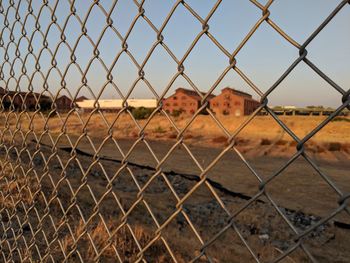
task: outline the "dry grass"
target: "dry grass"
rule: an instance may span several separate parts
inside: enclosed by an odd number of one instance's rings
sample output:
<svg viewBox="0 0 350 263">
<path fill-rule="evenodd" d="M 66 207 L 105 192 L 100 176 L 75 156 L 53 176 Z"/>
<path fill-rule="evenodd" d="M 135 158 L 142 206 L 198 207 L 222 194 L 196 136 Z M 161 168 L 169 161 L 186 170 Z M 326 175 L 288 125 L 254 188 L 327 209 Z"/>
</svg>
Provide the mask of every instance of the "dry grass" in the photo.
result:
<svg viewBox="0 0 350 263">
<path fill-rule="evenodd" d="M 69 115 L 62 115 L 62 121 L 58 116 L 48 119 L 47 124 L 50 134 L 55 139 L 65 128 L 65 134 L 72 137 L 73 141 L 85 131 L 91 138 L 102 140 L 112 132 L 114 139 L 130 139 L 134 141 L 138 138 L 140 131 L 128 114 L 122 114 L 115 120 L 117 113 L 103 113 L 104 118 L 99 114 L 90 115 L 86 113 L 79 117 L 75 114 Z M 254 157 L 266 155 L 280 157 L 289 157 L 295 152 L 296 143 L 270 116 L 256 116 L 237 136 L 242 139 L 237 141 L 236 146 L 248 157 Z M 317 154 L 317 158 L 328 160 L 350 159 L 350 122 L 344 121 L 332 121 L 306 143 L 305 147 L 311 153 Z M 199 115 L 189 127 L 183 135 L 186 143 L 211 147 L 224 147 L 227 143 L 226 137 L 210 116 Z M 176 140 L 178 134 L 165 117 L 160 115 L 155 115 L 144 130 L 145 138 L 149 140 L 159 140 L 172 141 Z M 320 124 L 327 117 L 323 116 L 278 116 L 299 138 L 302 138 Z M 32 116 L 28 113 L 20 115 L 18 122 L 14 113 L 9 116 L 10 129 L 13 133 L 19 126 L 24 135 L 29 130 L 29 120 Z M 233 132 L 242 124 L 247 117 L 237 117 L 218 115 L 218 119 L 228 131 Z M 46 119 L 37 114 L 33 119 L 33 131 L 38 137 L 43 133 Z M 190 120 L 190 116 L 183 115 L 172 120 L 181 131 Z M 142 127 L 146 124 L 147 120 L 137 120 L 138 124 Z M 11 138 L 10 133 L 3 129 L 3 136 Z M 18 134 L 15 139 L 20 143 L 24 141 Z M 342 119 L 350 119 L 349 117 L 342 117 Z M 5 123 L 3 118 L 0 123 Z M 342 154 L 333 156 L 338 153 Z"/>
<path fill-rule="evenodd" d="M 214 137 L 212 140 L 213 143 L 221 143 L 219 144 L 227 143 L 228 140 L 227 137 L 223 136 L 217 136 L 219 137 Z"/>
<path fill-rule="evenodd" d="M 12 209 L 16 207 L 20 202 L 25 205 L 30 205 L 33 201 L 33 195 L 38 189 L 38 184 L 33 174 L 26 174 L 21 170 L 12 168 L 8 162 L 7 165 L 0 167 L 0 209 Z"/>
<path fill-rule="evenodd" d="M 73 230 L 73 235 L 63 229 L 62 233 L 67 232 L 64 236 L 54 243 L 54 249 L 51 253 L 60 261 L 67 257 L 69 262 L 75 262 L 78 258 L 82 258 L 86 262 L 91 262 L 99 258 L 103 262 L 134 262 L 138 259 L 138 255 L 141 248 L 145 247 L 153 238 L 148 230 L 144 226 L 138 225 L 134 225 L 132 230 L 125 225 L 119 227 L 118 220 L 110 220 L 105 224 L 101 220 L 96 223 L 88 223 L 86 226 L 82 220 L 72 220 L 69 225 Z M 1 220 L 5 222 L 0 231 L 3 235 L 4 231 L 11 233 L 24 226 L 29 229 L 33 226 L 42 227 L 43 222 L 38 222 L 34 216 L 28 220 L 32 222 L 29 226 L 16 220 L 17 216 L 24 221 L 29 207 L 35 207 L 38 216 L 43 216 L 45 211 L 47 211 L 47 202 L 42 202 L 41 198 L 34 195 L 40 190 L 37 178 L 33 173 L 24 174 L 21 169 L 13 169 L 10 163 L 2 160 L 0 164 L 7 164 L 0 168 L 0 206 Z M 153 262 L 157 262 L 161 263 L 168 262 L 167 252 L 164 246 L 157 240 L 142 256 L 149 259 Z M 36 262 L 37 256 L 35 252 L 25 249 L 24 244 L 16 243 L 19 253 L 12 255 L 14 258 L 18 255 L 18 260 L 25 262 Z M 50 217 L 57 222 L 57 226 L 61 224 L 59 209 L 57 203 L 53 203 L 50 207 Z M 1 240 L 1 248 L 3 254 L 10 255 L 10 248 L 6 245 L 6 238 Z M 40 183 L 43 189 L 52 190 L 52 186 L 48 180 L 42 180 Z M 44 223 L 44 230 L 49 237 L 52 233 L 51 224 Z M 45 244 L 38 240 L 37 245 L 43 254 L 45 250 Z M 31 236 L 25 236 L 27 242 L 31 240 Z M 21 237 L 24 233 L 19 232 L 15 234 Z M 72 181 L 73 186 L 80 181 Z M 77 214 L 73 217 L 77 219 L 81 217 Z M 86 204 L 83 203 L 80 205 L 85 208 Z M 29 168 L 22 164 L 22 168 Z M 43 192 L 38 195 L 45 194 Z M 137 239 L 138 246 L 135 241 Z M 5 227 L 7 224 L 9 228 Z"/>
<path fill-rule="evenodd" d="M 12 113 L 8 115 L 9 131 L 15 131 L 18 126 L 22 132 L 32 131 L 37 134 L 41 134 L 46 126 L 49 130 L 51 135 L 60 134 L 63 130 L 70 135 L 80 136 L 85 129 L 87 134 L 93 137 L 103 138 L 109 135 L 112 129 L 114 138 L 137 138 L 140 132 L 137 126 L 129 115 L 125 113 L 121 114 L 116 121 L 117 114 L 113 113 L 103 113 L 103 116 L 97 113 L 90 116 L 88 113 L 78 115 L 74 113 L 70 115 L 53 116 L 47 119 L 42 115 L 30 113 L 19 115 Z M 277 142 L 282 142 L 294 148 L 293 139 L 269 116 L 256 116 L 237 136 L 243 138 L 253 147 L 262 142 L 269 141 L 273 144 L 282 145 Z M 226 144 L 226 136 L 209 115 L 199 115 L 188 128 L 184 134 L 184 138 L 189 142 L 194 144 L 198 143 L 202 144 L 205 143 L 214 147 L 222 146 Z M 323 147 L 331 151 L 339 150 L 346 153 L 349 151 L 350 133 L 348 132 L 350 128 L 350 122 L 346 121 L 332 121 L 315 135 L 309 143 Z M 280 118 L 299 138 L 303 138 L 307 134 L 319 125 L 326 117 L 324 116 L 280 116 Z M 168 119 L 158 114 L 153 117 L 144 130 L 144 134 L 148 139 L 167 140 L 176 138 L 177 134 Z M 237 129 L 245 120 L 248 116 L 240 117 L 218 115 L 217 118 L 229 132 L 234 133 Z M 172 119 L 180 131 L 187 125 L 191 118 L 191 116 L 182 115 Z M 147 120 L 137 120 L 138 125 L 142 127 L 146 124 Z M 8 136 L 11 134 L 3 127 L 3 136 Z M 336 149 L 332 146 L 336 143 L 341 145 Z M 0 123 L 5 123 L 3 115 Z M 350 120 L 347 116 L 340 119 Z M 330 148 L 327 144 L 331 144 Z"/>
<path fill-rule="evenodd" d="M 115 137 L 129 137 L 133 132 L 137 134 L 139 130 L 128 114 L 121 114 L 115 122 L 117 114 L 111 113 L 103 113 L 103 118 L 97 113 L 91 116 L 87 113 L 78 115 L 74 113 L 68 116 L 66 115 L 61 115 L 61 120 L 56 116 L 49 118 L 47 122 L 47 126 L 52 134 L 61 132 L 63 128 L 62 121 L 66 122 L 65 128 L 68 134 L 80 134 L 85 124 L 89 134 L 97 136 L 107 135 L 108 127 L 105 122 L 112 126 Z M 258 116 L 240 133 L 248 139 L 252 140 L 265 138 L 272 140 L 281 135 L 283 135 L 281 139 L 289 141 L 292 139 L 284 133 L 279 125 L 269 116 Z M 344 143 L 350 141 L 350 135 L 348 131 L 350 127 L 350 122 L 346 121 L 332 121 L 319 133 L 314 137 L 314 141 L 321 142 L 335 142 Z M 312 130 L 326 118 L 325 116 L 280 116 L 280 118 L 294 133 L 300 137 L 304 136 Z M 189 127 L 187 133 L 197 136 L 201 136 L 211 139 L 223 135 L 223 133 L 209 115 L 199 115 Z M 150 137 L 154 137 L 160 133 L 164 133 L 165 140 L 171 134 L 175 132 L 168 119 L 160 115 L 155 115 L 145 129 L 145 134 Z M 233 132 L 243 123 L 247 116 L 241 117 L 235 117 L 222 115 L 218 115 L 217 118 L 229 132 Z M 30 125 L 31 113 L 20 115 L 18 123 L 23 131 L 29 131 Z M 38 114 L 31 120 L 35 131 L 43 131 L 46 119 Z M 178 128 L 183 129 L 192 117 L 184 115 L 173 119 Z M 12 113 L 8 119 L 13 130 L 18 116 Z M 142 127 L 148 120 L 137 120 L 138 124 Z M 342 119 L 350 120 L 348 117 L 342 117 Z M 4 116 L 1 122 L 4 123 Z"/>
<path fill-rule="evenodd" d="M 142 247 L 149 243 L 152 239 L 150 232 L 143 227 L 138 225 L 133 228 L 133 234 L 125 224 L 120 229 L 115 229 L 117 225 L 116 222 L 110 221 L 105 224 L 100 220 L 95 226 L 86 226 L 81 219 L 76 227 L 75 227 L 73 236 L 69 234 L 64 237 L 61 241 L 61 246 L 64 254 L 69 255 L 76 251 L 85 262 L 96 260 L 99 258 L 103 261 L 109 261 L 114 260 L 124 262 L 133 262 L 137 261 L 140 249 L 135 241 L 136 239 L 141 247 Z M 146 257 L 150 258 L 153 262 L 157 262 L 161 263 L 166 262 L 166 252 L 165 248 L 156 242 L 154 246 L 147 250 Z M 78 249 L 75 248 L 78 243 Z"/>
<path fill-rule="evenodd" d="M 161 240 L 155 240 L 156 235 L 154 223 L 146 220 L 149 216 L 147 211 L 134 209 L 129 217 L 127 226 L 121 219 L 112 196 L 107 195 L 99 205 L 99 211 L 105 220 L 103 222 L 98 214 L 88 219 L 94 212 L 94 204 L 87 188 L 83 186 L 77 196 L 76 203 L 84 216 L 84 220 L 80 220 L 82 215 L 73 207 L 65 218 L 56 203 L 52 203 L 48 211 L 45 202 L 39 202 L 38 198 L 34 199 L 35 213 L 28 214 L 32 230 L 37 233 L 34 245 L 29 252 L 23 242 L 14 243 L 11 238 L 3 240 L 2 254 L 8 256 L 11 248 L 6 246 L 7 242 L 20 251 L 21 257 L 33 262 L 39 258 L 36 246 L 46 259 L 52 256 L 58 261 L 68 258 L 68 262 L 79 262 L 80 258 L 84 262 L 91 262 L 99 257 L 101 262 L 134 262 L 140 259 L 140 249 L 147 247 L 141 258 L 149 262 L 172 262 L 170 255 Z M 262 262 L 268 262 L 273 260 L 285 250 L 284 243 L 290 243 L 294 236 L 288 232 L 288 228 L 274 212 L 263 204 L 258 204 L 244 210 L 235 220 L 242 234 L 251 247 Z M 212 237 L 226 224 L 223 212 L 219 205 L 208 207 L 208 201 L 212 200 L 205 189 L 199 189 L 196 196 L 186 204 L 189 215 L 203 239 L 207 241 Z M 175 218 L 162 232 L 162 236 L 167 242 L 178 262 L 188 262 L 198 255 L 198 262 L 207 262 L 206 256 L 201 256 L 200 249 L 201 245 L 185 221 Z M 226 233 L 206 249 L 207 256 L 211 258 L 212 262 L 252 262 L 252 257 L 233 229 L 229 229 Z M 22 180 L 25 176 L 21 173 L 15 176 L 11 166 L 6 166 L 2 174 L 2 191 L 8 193 L 5 200 L 14 200 L 13 204 L 21 200 L 26 208 L 32 206 L 32 199 L 26 195 L 26 187 L 32 184 L 35 190 L 35 183 Z M 157 217 L 174 212 L 174 208 L 170 207 L 169 190 L 164 190 L 144 195 Z M 138 190 L 130 188 L 130 182 L 122 175 L 123 180 L 117 181 L 112 191 L 123 200 L 124 209 L 128 208 Z M 347 252 L 341 253 L 337 248 L 346 246 L 348 237 L 341 236 L 327 242 L 327 253 L 321 261 L 325 262 L 339 252 L 339 262 L 343 262 Z M 60 176 L 60 170 L 56 168 L 58 163 L 52 163 L 50 171 L 52 180 L 45 177 L 40 181 L 41 193 L 45 195 L 48 201 L 52 195 L 54 186 L 51 181 L 56 181 Z M 88 176 L 88 183 L 97 198 L 101 197 L 106 191 L 105 183 L 100 176 Z M 8 211 L 15 216 L 4 224 L 8 226 L 7 234 L 23 226 L 14 224 L 17 216 L 22 220 L 25 211 L 18 210 L 11 212 L 12 207 L 3 207 L 3 211 Z M 64 209 L 68 209 L 72 201 L 68 186 L 64 184 L 60 187 L 56 187 L 59 197 L 63 203 Z M 78 167 L 71 167 L 68 179 L 72 188 L 76 189 L 82 184 Z M 307 262 L 306 256 L 302 252 L 298 251 L 286 257 L 286 262 Z M 31 231 L 15 232 L 20 241 L 24 239 L 29 243 L 32 238 Z M 239 199 L 229 199 L 228 208 L 233 211 L 242 205 L 243 201 Z M 319 245 L 320 237 L 310 238 L 310 247 L 314 250 Z M 88 157 L 78 156 L 82 167 L 87 167 L 91 161 Z M 114 171 L 111 163 L 102 163 L 109 175 Z M 40 234 L 43 230 L 51 244 L 49 248 Z M 65 161 L 70 157 L 68 153 L 60 152 L 60 158 Z M 46 157 L 50 154 L 49 149 L 40 149 Z M 36 167 L 36 172 L 43 172 L 42 164 Z M 36 219 L 36 212 L 41 217 L 42 223 Z M 192 183 L 185 180 L 182 184 L 189 184 L 185 188 L 189 187 Z M 260 237 L 267 231 L 268 235 L 267 239 Z M 25 164 L 21 164 L 23 170 L 27 168 Z M 135 174 L 144 172 L 134 170 Z M 63 223 L 64 227 L 57 229 Z M 55 233 L 58 237 L 54 239 Z"/>
</svg>

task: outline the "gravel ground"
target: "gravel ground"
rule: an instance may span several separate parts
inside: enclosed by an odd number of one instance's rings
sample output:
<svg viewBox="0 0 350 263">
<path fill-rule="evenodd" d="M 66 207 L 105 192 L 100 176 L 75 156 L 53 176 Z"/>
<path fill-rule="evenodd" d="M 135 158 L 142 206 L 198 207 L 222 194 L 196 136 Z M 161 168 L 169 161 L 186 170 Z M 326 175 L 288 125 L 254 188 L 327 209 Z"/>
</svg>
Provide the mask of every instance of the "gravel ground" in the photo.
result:
<svg viewBox="0 0 350 263">
<path fill-rule="evenodd" d="M 273 186 L 274 191 L 267 190 L 268 196 L 263 195 L 246 206 L 258 188 L 257 180 L 245 170 L 237 157 L 225 155 L 221 164 L 209 174 L 209 183 L 223 204 L 220 204 L 204 183 L 183 203 L 181 212 L 176 206 L 177 201 L 168 183 L 170 183 L 178 198 L 183 198 L 200 180 L 182 146 L 176 150 L 171 158 L 162 167 L 163 174 L 153 177 L 156 163 L 150 159 L 150 155 L 144 145 L 138 145 L 128 160 L 128 166 L 121 170 L 121 156 L 112 144 L 106 144 L 94 166 L 90 165 L 96 159 L 87 145 L 78 145 L 79 151 L 72 153 L 70 148 L 62 142 L 58 151 L 53 153 L 44 141 L 40 148 L 41 154 L 36 154 L 33 160 L 33 171 L 40 181 L 42 195 L 37 195 L 35 206 L 37 213 L 45 215 L 47 202 L 51 218 L 46 217 L 40 224 L 32 209 L 28 212 L 19 206 L 16 211 L 17 216 L 28 214 L 27 218 L 22 221 L 8 215 L 6 208 L 0 213 L 3 224 L 12 226 L 6 231 L 0 230 L 2 237 L 6 233 L 9 240 L 20 234 L 26 241 L 33 240 L 33 233 L 39 233 L 44 226 L 46 237 L 52 244 L 38 240 L 40 234 L 34 235 L 37 239 L 34 243 L 43 250 L 55 247 L 56 239 L 51 240 L 50 234 L 55 232 L 60 221 L 67 217 L 66 223 L 72 227 L 83 217 L 85 222 L 91 220 L 91 226 L 99 215 L 106 220 L 111 220 L 117 227 L 124 219 L 119 203 L 124 211 L 132 210 L 128 217 L 128 221 L 131 225 L 140 226 L 154 234 L 156 229 L 155 222 L 146 208 L 145 202 L 159 224 L 167 224 L 162 233 L 181 262 L 185 262 L 195 258 L 200 262 L 239 262 L 243 259 L 247 262 L 254 261 L 237 233 L 246 241 L 259 259 L 264 262 L 272 261 L 295 244 L 297 235 L 278 213 L 267 197 L 272 197 L 298 234 L 313 228 L 303 239 L 316 260 L 323 262 L 347 262 L 350 257 L 348 246 L 350 239 L 348 224 L 349 215 L 345 213 L 316 228 L 312 227 L 322 220 L 336 204 L 331 203 L 326 194 L 318 193 L 320 188 L 312 190 L 322 199 L 309 203 L 315 198 L 306 198 L 305 194 L 313 195 L 309 188 L 303 191 L 302 187 L 314 182 L 304 174 L 306 169 L 302 163 L 297 165 L 298 176 L 303 178 L 303 183 L 285 181 Z M 202 147 L 190 148 L 204 167 L 219 153 L 219 149 L 210 149 Z M 260 172 L 268 174 L 286 160 L 269 158 L 255 161 L 255 167 L 266 168 Z M 297 262 L 309 262 L 304 252 L 299 248 L 285 259 Z M 171 142 L 160 144 L 151 143 L 159 148 L 154 149 L 158 156 L 164 155 L 171 146 Z M 321 164 L 336 171 L 340 179 L 346 169 L 341 165 Z M 30 158 L 24 150 L 20 155 L 21 167 L 30 167 Z M 18 152 L 13 149 L 8 154 L 10 163 L 18 163 Z M 66 237 L 68 229 L 63 227 L 58 233 L 57 239 Z M 132 141 L 120 141 L 120 146 L 126 150 L 132 145 Z M 26 146 L 31 155 L 35 152 L 36 146 L 32 142 Z M 142 201 L 139 201 L 139 189 L 146 185 Z M 189 223 L 190 221 L 203 240 L 198 240 Z M 285 177 L 296 176 L 295 170 L 291 170 Z M 55 252 L 58 259 L 63 257 L 59 249 Z M 291 193 L 287 189 L 298 186 L 298 190 Z M 308 203 L 304 206 L 297 206 L 306 199 Z M 24 246 L 24 242 L 16 242 L 17 246 Z M 4 148 L 0 157 L 6 158 Z M 60 200 L 62 208 L 58 207 L 56 200 Z M 203 251 L 202 242 L 208 245 Z M 243 207 L 242 213 L 234 214 Z M 318 203 L 323 203 L 323 208 L 318 207 Z M 3 245 L 5 252 L 10 247 Z M 64 211 L 69 211 L 65 217 Z M 165 223 L 172 218 L 169 224 Z"/>
</svg>

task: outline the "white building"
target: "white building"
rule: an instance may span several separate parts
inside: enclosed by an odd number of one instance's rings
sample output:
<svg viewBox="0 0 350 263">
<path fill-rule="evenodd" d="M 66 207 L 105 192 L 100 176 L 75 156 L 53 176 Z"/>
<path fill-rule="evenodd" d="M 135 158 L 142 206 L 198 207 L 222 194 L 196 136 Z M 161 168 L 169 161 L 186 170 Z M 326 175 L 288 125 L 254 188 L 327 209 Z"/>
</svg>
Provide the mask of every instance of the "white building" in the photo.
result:
<svg viewBox="0 0 350 263">
<path fill-rule="evenodd" d="M 98 108 L 105 111 L 115 111 L 119 110 L 124 107 L 123 106 L 123 100 L 119 99 L 113 99 L 109 100 L 101 99 L 97 101 L 95 100 L 85 100 L 77 102 L 76 103 L 81 110 L 84 111 L 90 111 L 96 108 Z M 130 107 L 139 108 L 139 107 L 150 108 L 156 108 L 157 106 L 157 100 L 155 99 L 128 99 L 126 104 Z"/>
</svg>

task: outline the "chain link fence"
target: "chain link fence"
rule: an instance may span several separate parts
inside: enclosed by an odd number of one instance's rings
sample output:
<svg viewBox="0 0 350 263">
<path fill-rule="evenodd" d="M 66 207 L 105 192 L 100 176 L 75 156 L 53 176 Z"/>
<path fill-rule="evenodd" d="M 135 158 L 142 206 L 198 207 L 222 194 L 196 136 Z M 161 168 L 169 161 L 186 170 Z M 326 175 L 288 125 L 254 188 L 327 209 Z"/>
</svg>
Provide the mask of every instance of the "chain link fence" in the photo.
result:
<svg viewBox="0 0 350 263">
<path fill-rule="evenodd" d="M 305 147 L 308 142 L 343 111 L 350 108 L 350 90 L 337 84 L 317 67 L 308 57 L 307 49 L 314 39 L 341 10 L 350 8 L 348 0 L 342 1 L 303 43 L 299 43 L 287 34 L 270 17 L 271 0 L 264 4 L 254 0 L 249 3 L 261 12 L 261 17 L 233 51 L 224 47 L 210 29 L 211 19 L 224 0 L 217 0 L 206 17 L 200 16 L 188 1 L 176 1 L 159 27 L 147 15 L 147 0 L 130 1 L 138 10 L 125 32 L 121 33 L 111 16 L 118 10 L 120 1 L 83 1 L 87 12 L 80 14 L 75 0 L 36 1 L 26 0 L 0 1 L 1 36 L 0 41 L 1 122 L 0 145 L 1 154 L 0 193 L 0 232 L 1 262 L 250 262 L 330 262 L 338 254 L 345 253 L 343 261 L 349 260 L 348 247 L 349 192 L 343 191 L 330 175 L 326 174 L 310 156 Z M 339 107 L 304 137 L 300 138 L 269 107 L 268 97 L 277 90 L 280 84 L 300 63 L 304 63 L 340 94 Z M 299 51 L 299 56 L 267 91 L 262 91 L 240 68 L 240 63 L 236 59 L 241 50 L 263 24 L 268 25 L 290 45 Z M 285 170 L 301 158 L 334 193 L 334 208 L 324 216 L 297 211 L 278 203 L 268 190 L 270 185 L 281 177 Z M 266 176 L 253 167 L 239 148 L 238 136 L 262 111 L 267 112 L 293 141 L 296 148 L 291 158 Z M 232 132 L 208 106 L 210 97 L 228 73 L 233 71 L 260 97 L 260 106 Z M 227 60 L 227 66 L 204 95 L 187 74 L 184 64 L 202 37 L 207 37 Z M 211 151 L 213 158 L 204 165 L 197 153 L 186 141 L 186 133 L 203 111 L 225 137 L 225 148 Z M 178 77 L 183 77 L 202 100 L 198 109 L 181 128 L 171 115 L 163 109 L 162 101 Z M 240 194 L 211 178 L 211 174 L 229 152 L 233 152 L 257 183 L 251 190 L 252 195 Z M 177 57 L 169 46 L 163 33 L 179 8 L 195 18 L 202 27 L 182 57 Z M 159 91 L 148 80 L 146 68 L 158 48 L 164 51 L 175 64 L 174 73 L 168 84 Z M 140 82 L 149 89 L 157 101 L 157 106 L 143 123 L 136 119 L 127 102 Z M 155 33 L 154 43 L 141 60 L 127 46 L 139 20 L 143 22 Z M 175 134 L 170 142 L 150 140 L 146 131 L 152 121 L 161 115 Z M 122 89 L 113 70 L 123 56 L 137 69 L 138 73 L 130 87 Z M 111 88 L 123 101 L 123 107 L 109 119 L 99 103 L 102 93 Z M 101 54 L 100 45 L 108 31 L 120 42 L 108 56 L 112 63 L 106 63 Z M 126 116 L 137 131 L 129 142 L 118 139 L 119 125 Z M 83 88 L 96 101 L 91 112 L 82 112 L 76 104 Z M 92 37 L 87 23 L 93 19 L 96 9 L 106 24 L 97 37 Z M 103 73 L 95 72 L 104 81 L 98 91 L 88 75 L 96 60 L 103 66 Z M 58 111 L 58 100 L 63 91 L 72 102 L 67 112 Z M 166 167 L 175 154 L 181 159 L 172 165 L 184 167 L 181 172 Z M 72 68 L 77 82 L 75 87 L 67 85 Z M 86 40 L 93 51 L 81 50 L 80 44 Z M 341 213 L 346 218 L 335 227 L 334 219 Z M 78 23 L 79 31 L 72 30 L 71 19 Z M 329 245 L 334 251 L 320 257 Z M 88 60 L 86 66 L 79 63 L 81 56 Z M 157 149 L 163 145 L 170 146 L 160 153 Z M 56 34 L 57 42 L 52 43 L 49 37 Z M 63 3 L 66 7 L 64 12 L 58 10 Z M 290 193 L 288 199 L 300 198 Z M 112 157 L 105 154 L 106 148 L 112 153 Z M 63 47 L 66 51 L 65 56 L 59 52 Z M 333 244 L 331 240 L 339 240 L 339 244 Z M 61 64 L 62 55 L 67 63 Z M 183 152 L 175 153 L 180 146 Z"/>
</svg>

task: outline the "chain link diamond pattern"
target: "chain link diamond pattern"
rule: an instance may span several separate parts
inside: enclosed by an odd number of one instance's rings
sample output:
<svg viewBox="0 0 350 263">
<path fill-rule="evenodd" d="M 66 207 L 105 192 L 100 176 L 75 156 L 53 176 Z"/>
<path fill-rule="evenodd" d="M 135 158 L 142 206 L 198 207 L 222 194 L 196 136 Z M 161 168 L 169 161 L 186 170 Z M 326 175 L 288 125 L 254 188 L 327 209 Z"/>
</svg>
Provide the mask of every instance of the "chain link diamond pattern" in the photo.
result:
<svg viewBox="0 0 350 263">
<path fill-rule="evenodd" d="M 216 38 L 210 27 L 211 19 L 224 0 L 216 0 L 206 17 L 200 16 L 188 1 L 177 0 L 158 28 L 147 15 L 146 0 L 131 1 L 136 11 L 126 33 L 122 33 L 112 18 L 121 1 L 84 1 L 86 10 L 82 15 L 75 0 L 34 1 L 28 0 L 0 1 L 1 32 L 0 37 L 0 85 L 5 89 L 1 100 L 1 119 L 0 142 L 1 153 L 0 194 L 0 230 L 1 262 L 188 262 L 218 262 L 217 256 L 211 251 L 213 247 L 220 253 L 242 253 L 237 251 L 225 252 L 231 246 L 239 244 L 246 252 L 244 261 L 264 262 L 256 247 L 246 234 L 238 218 L 252 207 L 261 207 L 261 199 L 287 226 L 280 231 L 291 231 L 289 245 L 269 259 L 274 262 L 286 260 L 296 251 L 301 251 L 307 261 L 317 262 L 307 242 L 310 233 L 324 226 L 340 213 L 350 214 L 348 203 L 350 194 L 342 191 L 330 177 L 324 173 L 306 152 L 304 145 L 346 108 L 350 110 L 350 90 L 339 86 L 308 58 L 308 48 L 315 38 L 341 10 L 350 8 L 348 0 L 343 0 L 303 43 L 298 43 L 270 18 L 270 8 L 275 1 L 269 0 L 265 5 L 255 0 L 250 1 L 253 6 L 261 11 L 261 16 L 235 49 L 230 51 Z M 342 98 L 336 110 L 303 138 L 299 138 L 269 107 L 269 95 L 278 89 L 280 84 L 300 63 L 304 63 L 340 94 Z M 338 207 L 316 223 L 301 230 L 295 226 L 288 214 L 269 194 L 265 188 L 298 158 L 303 158 L 330 187 L 338 197 Z M 267 178 L 263 178 L 236 147 L 238 134 L 262 111 L 266 111 L 296 143 L 296 152 L 285 164 Z M 268 25 L 290 45 L 299 51 L 299 56 L 267 91 L 262 91 L 241 69 L 237 56 L 263 23 Z M 229 131 L 208 106 L 210 97 L 230 71 L 236 73 L 260 98 L 261 106 L 233 132 Z M 223 193 L 209 177 L 212 169 L 232 149 L 260 183 L 256 194 L 243 200 L 233 210 Z M 227 66 L 204 95 L 186 72 L 185 62 L 203 37 L 207 37 L 227 60 Z M 227 145 L 210 163 L 204 167 L 184 138 L 186 131 L 204 110 L 227 138 Z M 200 107 L 183 127 L 179 127 L 162 107 L 162 101 L 176 80 L 183 77 L 202 100 Z M 202 26 L 181 58 L 177 57 L 169 46 L 163 33 L 179 8 L 191 15 Z M 176 133 L 176 141 L 162 157 L 157 154 L 145 131 L 156 114 L 164 116 Z M 172 77 L 160 92 L 149 82 L 146 67 L 157 49 L 163 50 L 176 66 Z M 133 116 L 126 102 L 140 83 L 148 88 L 157 101 L 157 106 L 144 124 L 140 124 Z M 163 167 L 180 145 L 199 171 L 199 176 L 184 179 L 186 186 L 179 190 L 180 181 Z M 138 59 L 129 48 L 130 38 L 140 20 L 154 32 L 155 39 L 143 59 Z M 211 216 L 220 221 L 208 234 L 197 226 L 201 210 L 192 202 L 201 190 L 206 192 L 211 204 L 219 211 Z M 123 100 L 123 108 L 116 114 L 112 123 L 108 121 L 98 102 L 105 90 L 110 88 Z M 124 149 L 114 135 L 118 132 L 117 123 L 123 115 L 129 116 L 131 124 L 138 128 L 138 134 L 129 149 Z M 114 72 L 123 57 L 137 68 L 137 75 L 126 92 L 118 84 Z M 55 103 L 44 113 L 42 101 L 47 97 L 55 102 L 63 92 L 74 102 L 72 109 L 64 113 L 57 111 Z M 103 59 L 101 45 L 108 31 L 121 44 L 115 47 L 112 62 L 108 63 Z M 141 144 L 155 164 L 153 168 L 134 164 L 131 157 Z M 96 102 L 92 111 L 87 114 L 79 111 L 76 101 L 84 89 Z M 97 114 L 107 132 L 98 143 L 91 134 L 89 125 Z M 97 91 L 89 77 L 95 62 L 103 68 L 103 85 Z M 97 11 L 105 20 L 105 24 L 97 37 L 92 37 L 87 24 L 92 22 Z M 103 148 L 111 144 L 120 157 L 118 162 L 104 158 Z M 158 211 L 156 205 L 157 191 L 166 192 L 168 207 Z M 70 132 L 69 120 L 74 117 L 81 124 L 80 135 L 74 139 Z M 191 236 L 194 249 L 193 253 L 180 253 L 190 245 L 176 240 L 179 235 Z M 55 134 L 51 131 L 50 120 L 53 116 L 59 120 L 60 132 Z M 72 71 L 80 81 L 74 91 L 67 83 Z M 23 101 L 34 100 L 35 107 L 31 110 L 25 102 L 19 108 L 15 106 L 18 101 Z M 81 144 L 91 148 L 90 155 L 82 154 Z M 80 50 L 83 40 L 89 45 L 92 51 Z M 226 235 L 234 235 L 238 238 L 232 243 L 225 240 Z M 65 13 L 58 12 L 60 5 L 66 5 Z M 37 122 L 44 123 L 41 129 L 36 128 Z M 134 190 L 127 193 L 125 184 Z M 75 30 L 71 23 L 78 25 L 79 31 Z M 62 140 L 68 147 L 60 147 Z M 182 231 L 173 224 L 181 224 Z M 81 62 L 82 53 L 87 62 Z"/>
</svg>

